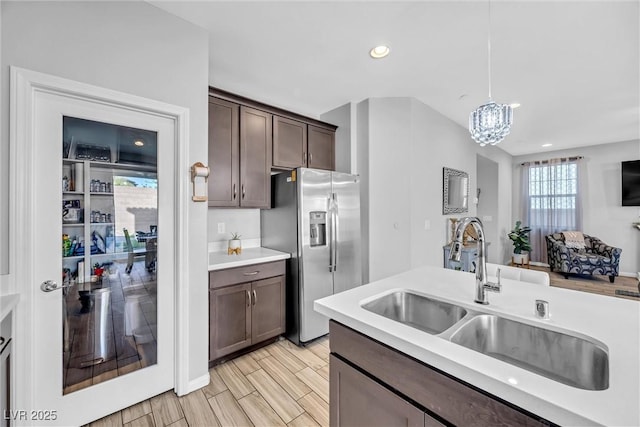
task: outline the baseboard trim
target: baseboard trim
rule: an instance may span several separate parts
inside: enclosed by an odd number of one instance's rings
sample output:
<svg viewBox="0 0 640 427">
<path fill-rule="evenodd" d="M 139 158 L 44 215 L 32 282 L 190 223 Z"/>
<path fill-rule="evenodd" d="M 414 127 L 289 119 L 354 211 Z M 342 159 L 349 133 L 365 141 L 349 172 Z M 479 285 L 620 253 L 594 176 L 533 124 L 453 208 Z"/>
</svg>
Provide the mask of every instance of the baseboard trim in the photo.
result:
<svg viewBox="0 0 640 427">
<path fill-rule="evenodd" d="M 619 276 L 630 277 L 634 277 L 634 278 L 638 277 L 638 274 L 640 273 L 632 272 L 619 272 Z M 639 279 L 640 281 L 640 276 Z"/>
<path fill-rule="evenodd" d="M 624 277 L 632 277 L 636 278 L 637 277 L 639 281 L 640 279 L 640 272 L 619 272 L 618 275 Z M 538 262 L 530 261 L 530 265 L 538 266 L 543 267 L 550 267 L 549 264 Z"/>
<path fill-rule="evenodd" d="M 204 387 L 208 385 L 210 381 L 210 377 L 208 373 L 207 374 L 190 381 L 189 380 L 188 387 L 185 394 L 187 394 L 197 390 Z"/>
</svg>

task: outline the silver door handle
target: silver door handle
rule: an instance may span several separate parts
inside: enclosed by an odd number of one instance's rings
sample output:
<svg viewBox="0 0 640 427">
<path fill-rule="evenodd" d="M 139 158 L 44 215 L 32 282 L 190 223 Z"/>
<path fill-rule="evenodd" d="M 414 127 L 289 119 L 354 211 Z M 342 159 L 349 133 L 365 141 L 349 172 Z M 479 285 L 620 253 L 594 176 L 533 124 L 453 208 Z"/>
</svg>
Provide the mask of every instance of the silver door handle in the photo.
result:
<svg viewBox="0 0 640 427">
<path fill-rule="evenodd" d="M 333 221 L 333 226 L 334 238 L 333 236 L 334 243 L 333 247 L 334 253 L 333 257 L 334 259 L 333 263 L 334 265 L 334 271 L 337 271 L 338 261 L 338 241 L 339 221 L 338 216 L 339 214 L 338 209 L 339 209 L 337 201 L 337 194 L 335 193 L 333 194 L 334 198 Z"/>
<path fill-rule="evenodd" d="M 242 274 L 245 276 L 251 276 L 256 275 L 260 272 L 258 271 L 255 271 L 251 272 L 246 272 Z"/>
<path fill-rule="evenodd" d="M 248 303 L 247 306 L 249 307 L 251 304 L 251 295 L 249 291 L 247 289 L 246 294 L 248 299 Z"/>
<path fill-rule="evenodd" d="M 257 302 L 257 295 L 256 290 L 253 290 L 253 305 L 255 306 Z"/>
<path fill-rule="evenodd" d="M 242 199 L 245 199 L 245 186 L 243 183 L 241 187 L 242 191 Z"/>
<path fill-rule="evenodd" d="M 332 196 L 329 196 L 328 201 L 328 211 L 329 215 L 328 222 L 329 231 L 328 229 L 329 251 L 329 271 L 332 272 L 334 271 L 334 247 L 335 243 L 333 237 L 334 236 L 333 231 L 335 225 L 333 221 L 333 205 Z"/>
<path fill-rule="evenodd" d="M 58 289 L 68 288 L 73 286 L 75 284 L 61 285 L 63 286 L 58 285 L 55 281 L 51 280 L 47 280 L 42 283 L 41 283 L 40 287 L 43 292 L 51 292 Z"/>
<path fill-rule="evenodd" d="M 307 160 L 307 153 L 305 152 L 303 152 L 303 166 L 306 166 Z"/>
<path fill-rule="evenodd" d="M 233 186 L 233 190 L 232 188 L 233 194 L 233 200 L 235 200 L 237 196 L 237 192 L 236 185 L 234 182 Z"/>
</svg>

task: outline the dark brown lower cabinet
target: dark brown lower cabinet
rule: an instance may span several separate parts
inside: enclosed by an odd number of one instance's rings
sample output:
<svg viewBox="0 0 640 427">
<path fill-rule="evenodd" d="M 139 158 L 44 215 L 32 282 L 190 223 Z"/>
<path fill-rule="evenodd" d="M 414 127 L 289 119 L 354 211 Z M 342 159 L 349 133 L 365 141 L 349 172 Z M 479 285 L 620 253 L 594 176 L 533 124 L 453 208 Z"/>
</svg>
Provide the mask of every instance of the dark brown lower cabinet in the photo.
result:
<svg viewBox="0 0 640 427">
<path fill-rule="evenodd" d="M 212 361 L 284 333 L 285 329 L 285 276 L 281 275 L 264 279 L 222 287 L 210 289 L 210 313 L 209 360 Z"/>
<path fill-rule="evenodd" d="M 548 426 L 554 424 L 527 411 L 471 386 L 428 365 L 332 320 L 330 324 L 330 344 L 331 348 L 330 371 L 330 423 L 332 427 L 360 426 L 437 426 L 444 425 L 477 426 Z"/>
<path fill-rule="evenodd" d="M 285 333 L 285 292 L 284 275 L 262 280 L 252 283 L 252 313 L 251 311 L 252 322 L 251 332 L 252 344 L 260 342 L 281 334 Z"/>
<path fill-rule="evenodd" d="M 330 359 L 330 380 L 331 384 L 330 399 L 331 414 L 330 425 L 335 427 L 360 426 L 397 426 L 418 427 L 442 425 L 418 408 L 388 389 L 339 359 L 332 355 Z"/>
<path fill-rule="evenodd" d="M 251 345 L 251 308 L 249 296 L 251 289 L 251 282 L 210 291 L 210 359 L 214 359 L 224 355 L 229 354 Z"/>
</svg>

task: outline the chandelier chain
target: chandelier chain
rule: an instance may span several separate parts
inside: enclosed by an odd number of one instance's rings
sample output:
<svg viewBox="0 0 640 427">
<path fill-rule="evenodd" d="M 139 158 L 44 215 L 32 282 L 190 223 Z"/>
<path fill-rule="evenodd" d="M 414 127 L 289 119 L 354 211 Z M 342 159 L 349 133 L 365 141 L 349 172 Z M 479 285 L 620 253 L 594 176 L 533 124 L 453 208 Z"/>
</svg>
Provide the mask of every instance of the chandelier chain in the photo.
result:
<svg viewBox="0 0 640 427">
<path fill-rule="evenodd" d="M 487 43 L 488 51 L 488 78 L 489 96 L 489 100 L 493 99 L 492 98 L 491 71 L 491 0 L 488 0 L 488 29 L 487 33 L 488 35 Z"/>
<path fill-rule="evenodd" d="M 472 112 L 469 117 L 469 130 L 473 139 L 482 147 L 488 144 L 495 145 L 504 139 L 510 132 L 513 118 L 512 107 L 506 104 L 498 104 L 492 101 L 491 56 L 491 0 L 488 0 L 487 57 L 487 71 L 489 94 L 489 98 L 488 102 L 482 105 Z"/>
</svg>

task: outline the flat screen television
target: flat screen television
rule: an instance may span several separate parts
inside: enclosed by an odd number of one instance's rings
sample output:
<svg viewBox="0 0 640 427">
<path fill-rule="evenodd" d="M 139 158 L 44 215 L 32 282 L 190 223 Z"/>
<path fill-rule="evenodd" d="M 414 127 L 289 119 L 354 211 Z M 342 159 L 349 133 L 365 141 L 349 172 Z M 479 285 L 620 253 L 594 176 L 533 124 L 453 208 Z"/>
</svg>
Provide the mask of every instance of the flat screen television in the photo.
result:
<svg viewBox="0 0 640 427">
<path fill-rule="evenodd" d="M 622 161 L 622 206 L 640 206 L 640 160 L 633 161 Z"/>
</svg>

